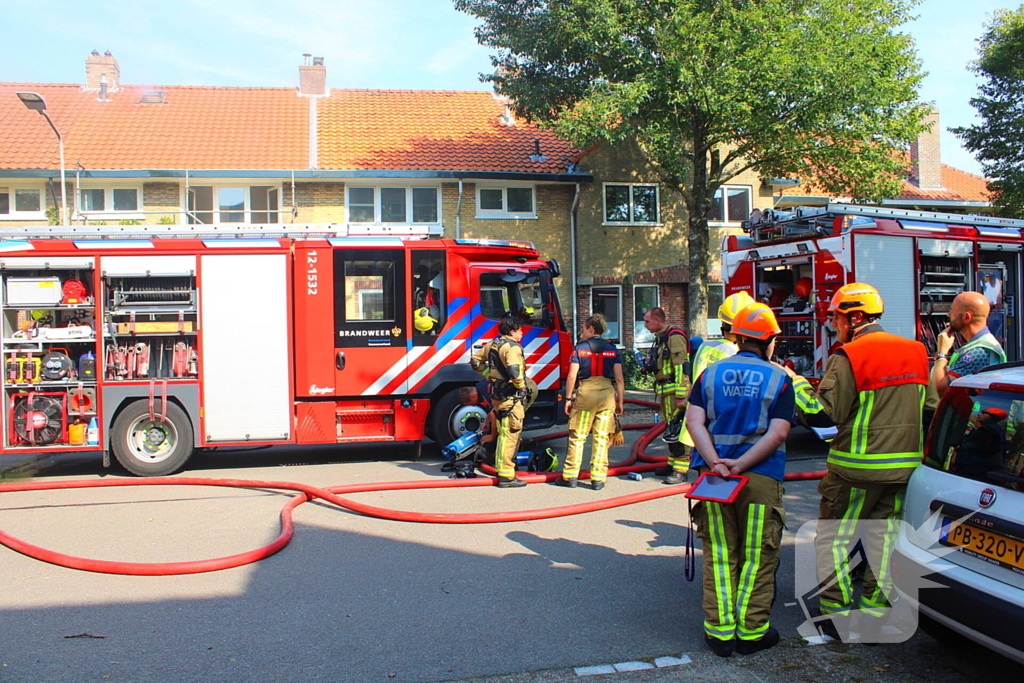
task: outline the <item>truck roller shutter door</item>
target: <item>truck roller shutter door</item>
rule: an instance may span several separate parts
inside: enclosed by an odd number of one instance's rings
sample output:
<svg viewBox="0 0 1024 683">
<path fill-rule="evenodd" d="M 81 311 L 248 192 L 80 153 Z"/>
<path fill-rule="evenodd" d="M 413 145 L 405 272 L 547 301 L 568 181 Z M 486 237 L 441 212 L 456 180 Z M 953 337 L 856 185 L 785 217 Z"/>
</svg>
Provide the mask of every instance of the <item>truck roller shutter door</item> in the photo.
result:
<svg viewBox="0 0 1024 683">
<path fill-rule="evenodd" d="M 291 402 L 289 387 L 289 343 L 287 254 L 262 254 L 258 255 L 202 255 L 200 306 L 203 341 L 200 365 L 203 369 L 203 389 L 205 409 L 205 442 L 286 440 L 290 438 Z"/>
<path fill-rule="evenodd" d="M 910 339 L 916 339 L 916 294 L 917 288 L 915 266 L 914 239 L 906 237 L 885 235 L 855 234 L 854 239 L 854 280 L 875 286 L 885 302 L 885 310 L 880 322 L 885 331 Z"/>
</svg>

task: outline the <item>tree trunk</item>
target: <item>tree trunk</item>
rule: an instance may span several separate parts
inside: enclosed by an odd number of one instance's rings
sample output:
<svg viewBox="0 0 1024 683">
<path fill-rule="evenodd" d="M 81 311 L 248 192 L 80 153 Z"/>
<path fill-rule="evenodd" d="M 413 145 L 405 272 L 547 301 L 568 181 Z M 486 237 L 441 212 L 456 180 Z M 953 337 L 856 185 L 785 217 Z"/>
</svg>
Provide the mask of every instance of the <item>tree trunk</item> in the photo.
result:
<svg viewBox="0 0 1024 683">
<path fill-rule="evenodd" d="M 687 332 L 690 337 L 699 336 L 703 338 L 707 336 L 707 299 L 710 258 L 709 249 L 710 235 L 708 220 L 711 202 L 708 191 L 709 181 L 709 162 L 712 177 L 716 172 L 717 159 L 712 151 L 703 146 L 704 132 L 699 123 L 694 130 L 693 174 L 687 199 L 688 222 L 689 281 L 687 291 Z"/>
<path fill-rule="evenodd" d="M 690 214 L 688 220 L 689 242 L 689 281 L 687 291 L 687 331 L 690 337 L 697 336 L 707 338 L 707 295 L 709 284 L 709 274 L 710 258 L 709 247 L 710 233 L 705 211 L 702 215 Z"/>
</svg>

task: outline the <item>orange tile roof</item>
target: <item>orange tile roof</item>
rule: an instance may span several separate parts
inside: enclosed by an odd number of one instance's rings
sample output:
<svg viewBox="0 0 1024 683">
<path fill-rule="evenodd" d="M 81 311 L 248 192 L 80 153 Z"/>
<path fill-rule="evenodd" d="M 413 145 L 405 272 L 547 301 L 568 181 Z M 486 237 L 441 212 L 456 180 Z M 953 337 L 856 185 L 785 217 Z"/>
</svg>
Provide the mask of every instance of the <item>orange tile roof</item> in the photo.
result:
<svg viewBox="0 0 1024 683">
<path fill-rule="evenodd" d="M 66 169 L 73 169 L 78 162 L 90 170 L 167 169 L 301 170 L 309 168 L 309 98 L 299 96 L 295 88 L 246 88 L 158 86 L 127 86 L 101 103 L 95 91 L 85 92 L 76 84 L 0 83 L 0 169 L 59 169 L 58 141 L 43 118 L 23 105 L 14 94 L 18 91 L 38 92 L 47 100 L 47 111 L 64 137 Z M 505 107 L 488 92 L 347 90 L 336 89 L 318 101 L 318 168 L 330 170 L 439 170 L 526 173 L 564 173 L 579 151 L 550 132 L 520 121 L 505 126 L 499 120 Z M 142 92 L 159 89 L 166 93 L 165 104 L 139 104 Z M 538 146 L 544 159 L 531 159 Z"/>
<path fill-rule="evenodd" d="M 992 200 L 987 186 L 988 180 L 982 176 L 978 175 L 944 164 L 941 169 L 942 182 L 945 187 L 965 200 L 972 201 L 981 201 L 988 202 Z"/>
<path fill-rule="evenodd" d="M 89 170 L 159 169 L 308 169 L 308 103 L 291 88 L 230 88 L 163 86 L 126 86 L 101 103 L 95 91 L 85 92 L 76 84 L 34 84 L 0 83 L 0 169 L 59 169 L 57 138 L 41 115 L 26 108 L 14 93 L 21 91 L 37 92 L 47 100 L 47 111 L 64 138 L 66 168 L 73 169 L 78 162 Z M 142 92 L 159 89 L 166 93 L 165 104 L 139 104 Z"/>
<path fill-rule="evenodd" d="M 904 180 L 902 189 L 896 199 L 950 201 L 989 202 L 990 198 L 985 178 L 942 163 L 941 170 L 943 189 L 922 189 L 909 180 Z M 802 184 L 785 188 L 782 193 L 786 196 L 828 196 L 820 188 L 810 184 Z"/>
<path fill-rule="evenodd" d="M 564 173 L 580 151 L 552 133 L 521 121 L 506 126 L 500 120 L 506 108 L 488 92 L 464 91 L 398 91 L 333 89 L 329 98 L 320 99 L 318 144 L 321 169 L 344 169 L 448 170 L 493 172 Z M 538 147 L 544 160 L 530 159 Z"/>
</svg>

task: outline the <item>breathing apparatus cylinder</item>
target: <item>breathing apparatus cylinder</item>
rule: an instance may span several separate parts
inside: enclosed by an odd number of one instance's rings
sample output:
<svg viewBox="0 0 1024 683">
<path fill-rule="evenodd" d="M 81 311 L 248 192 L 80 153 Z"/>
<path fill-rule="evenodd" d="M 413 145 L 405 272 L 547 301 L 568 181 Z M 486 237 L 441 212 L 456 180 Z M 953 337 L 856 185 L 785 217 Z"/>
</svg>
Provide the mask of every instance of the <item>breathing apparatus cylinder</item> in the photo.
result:
<svg viewBox="0 0 1024 683">
<path fill-rule="evenodd" d="M 450 460 L 456 460 L 470 452 L 480 441 L 480 434 L 477 432 L 469 432 L 442 448 L 442 456 Z"/>
</svg>

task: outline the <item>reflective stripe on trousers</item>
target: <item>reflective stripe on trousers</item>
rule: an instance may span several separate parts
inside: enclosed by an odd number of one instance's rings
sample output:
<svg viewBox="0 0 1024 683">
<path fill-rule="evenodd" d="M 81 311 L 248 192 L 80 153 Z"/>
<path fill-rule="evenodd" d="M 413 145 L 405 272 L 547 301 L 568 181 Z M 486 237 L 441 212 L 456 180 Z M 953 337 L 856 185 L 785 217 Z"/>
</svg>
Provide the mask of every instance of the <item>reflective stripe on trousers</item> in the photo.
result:
<svg viewBox="0 0 1024 683">
<path fill-rule="evenodd" d="M 847 613 L 856 607 L 871 616 L 882 617 L 889 606 L 888 596 L 893 588 L 890 567 L 892 553 L 897 538 L 906 484 L 877 484 L 848 482 L 831 471 L 819 485 L 822 498 L 815 544 L 820 591 L 819 606 L 822 613 Z M 851 560 L 858 560 L 850 557 L 858 540 L 862 542 L 867 565 L 862 582 L 862 594 L 858 600 L 853 585 Z"/>
<path fill-rule="evenodd" d="M 774 601 L 775 581 L 782 530 L 781 500 L 782 482 L 757 474 L 751 474 L 752 491 L 743 490 L 735 504 L 725 504 L 703 501 L 694 509 L 703 548 L 704 629 L 708 636 L 724 640 L 739 639 L 750 640 L 763 637 L 769 628 L 771 607 Z"/>
<path fill-rule="evenodd" d="M 593 442 L 590 465 L 590 479 L 596 481 L 605 480 L 607 476 L 609 447 L 611 435 L 614 430 L 614 410 L 603 410 L 595 413 L 589 411 L 573 410 L 569 422 L 568 445 L 562 477 L 573 478 L 578 476 L 581 467 L 583 453 L 588 436 L 593 430 Z"/>
<path fill-rule="evenodd" d="M 517 453 L 525 415 L 525 409 L 521 401 L 513 399 L 509 399 L 505 401 L 495 402 L 492 409 L 495 411 L 497 431 L 497 437 L 495 451 L 495 464 L 497 476 L 503 478 L 513 478 L 515 474 L 515 466 Z"/>
<path fill-rule="evenodd" d="M 675 470 L 686 472 L 689 467 L 690 457 L 683 443 L 677 443 L 668 444 L 669 454 L 667 464 Z M 676 396 L 672 394 L 660 396 L 660 414 L 662 419 L 666 424 L 679 415 L 683 411 L 676 407 Z"/>
</svg>

